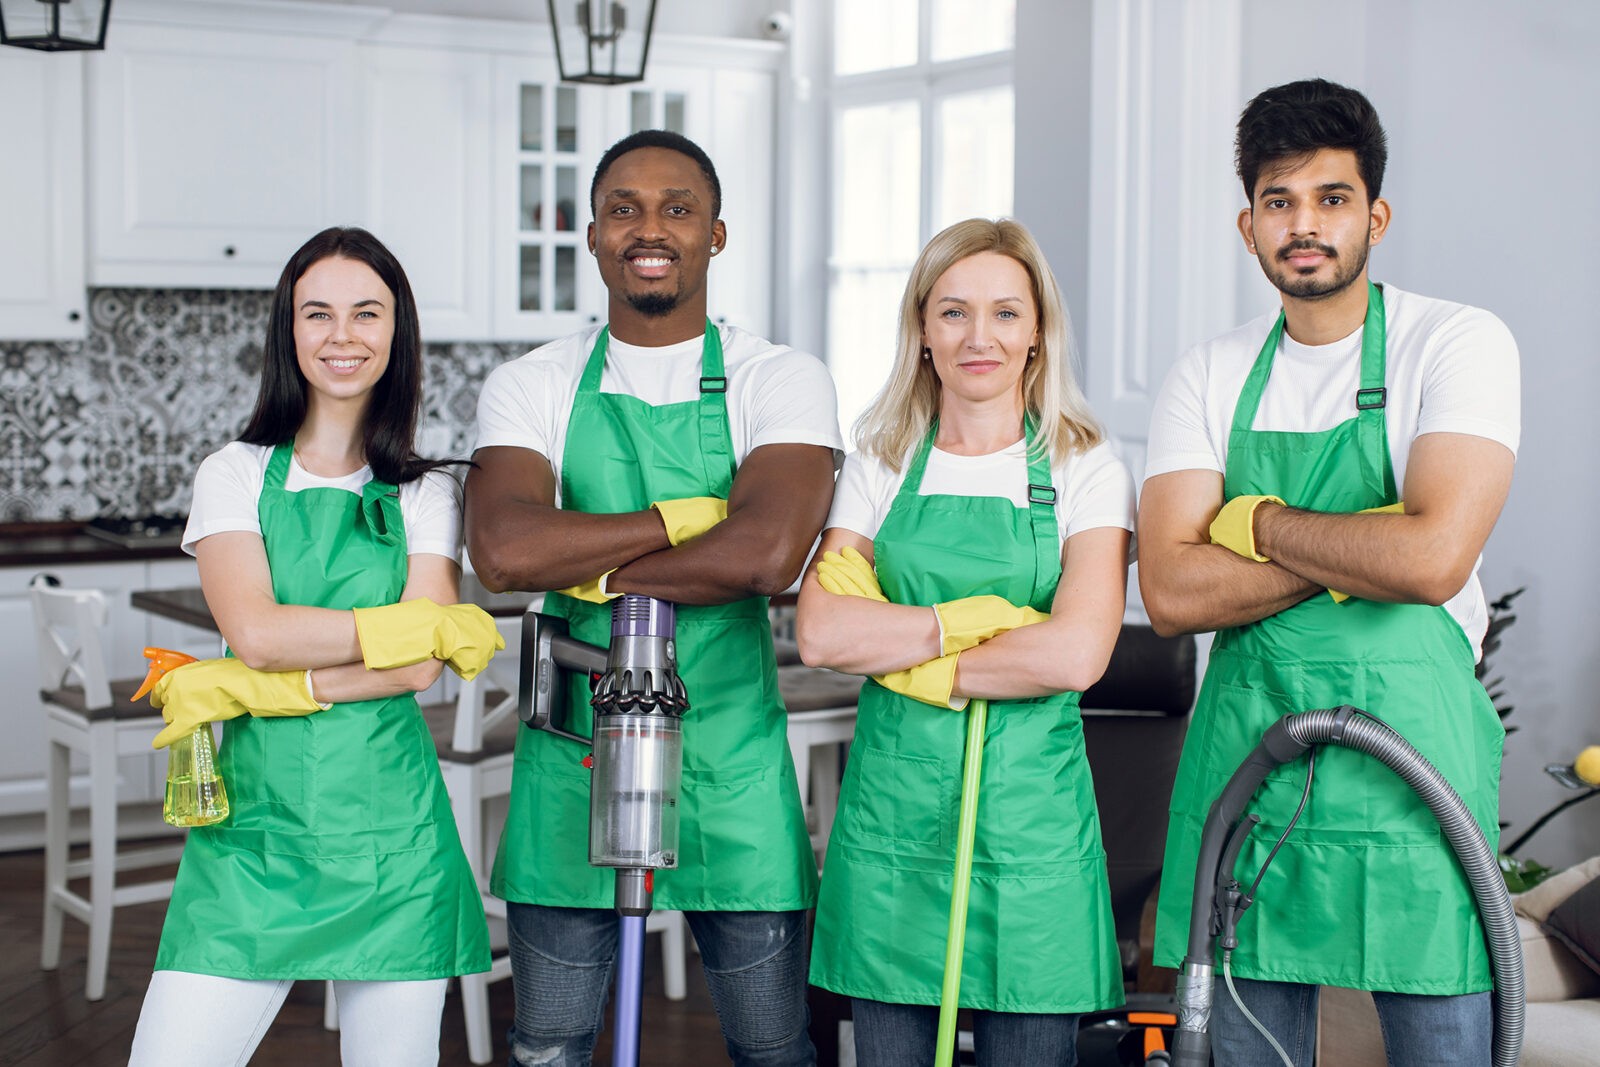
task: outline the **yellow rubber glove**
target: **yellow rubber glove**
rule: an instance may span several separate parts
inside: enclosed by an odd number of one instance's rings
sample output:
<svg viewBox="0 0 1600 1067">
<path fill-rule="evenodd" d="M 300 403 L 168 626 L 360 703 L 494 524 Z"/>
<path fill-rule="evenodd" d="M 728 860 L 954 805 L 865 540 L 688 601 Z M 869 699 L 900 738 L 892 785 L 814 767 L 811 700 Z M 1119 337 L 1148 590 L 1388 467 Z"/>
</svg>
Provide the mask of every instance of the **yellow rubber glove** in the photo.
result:
<svg viewBox="0 0 1600 1067">
<path fill-rule="evenodd" d="M 1390 505 L 1360 510 L 1357 514 L 1404 513 L 1404 502 L 1400 501 Z M 1329 594 L 1335 603 L 1342 603 L 1351 598 L 1348 594 L 1329 589 Z"/>
<path fill-rule="evenodd" d="M 1271 501 L 1280 505 L 1285 503 L 1281 498 L 1271 495 L 1240 495 L 1226 502 L 1210 525 L 1209 531 L 1212 544 L 1221 545 L 1241 556 L 1259 562 L 1270 562 L 1269 558 L 1257 552 L 1253 526 L 1254 510 L 1264 502 Z"/>
<path fill-rule="evenodd" d="M 426 597 L 378 607 L 353 610 L 365 666 L 373 670 L 408 666 L 433 657 L 442 660 L 461 677 L 469 680 L 482 671 L 497 650 L 504 648 L 504 641 L 490 615 L 475 604 L 438 605 Z"/>
<path fill-rule="evenodd" d="M 957 653 L 973 647 L 1001 633 L 1023 626 L 1047 620 L 1049 615 L 1028 607 L 1016 607 L 1002 597 L 995 595 L 979 595 L 933 605 L 940 624 L 943 654 Z"/>
<path fill-rule="evenodd" d="M 615 570 L 614 568 L 589 581 L 554 591 L 577 599 L 596 604 L 605 604 L 617 598 L 621 593 L 609 592 L 604 588 L 606 580 Z"/>
<path fill-rule="evenodd" d="M 873 676 L 877 682 L 894 692 L 945 710 L 964 710 L 968 702 L 966 697 L 951 698 L 959 653 L 951 653 L 904 670 Z"/>
<path fill-rule="evenodd" d="M 831 551 L 825 552 L 818 564 L 818 581 L 826 591 L 838 595 L 863 597 L 881 602 L 887 602 L 872 566 L 854 547 L 846 546 L 841 553 Z"/>
<path fill-rule="evenodd" d="M 247 713 L 259 717 L 304 716 L 327 708 L 312 697 L 308 671 L 256 671 L 233 657 L 194 661 L 165 673 L 150 691 L 150 703 L 161 710 L 168 725 L 154 738 L 153 747 L 163 748 L 195 731 L 202 723 L 228 720 Z"/>
<path fill-rule="evenodd" d="M 677 546 L 708 531 L 727 517 L 727 505 L 725 499 L 709 496 L 652 502 L 651 506 L 660 515 L 671 544 Z"/>
</svg>

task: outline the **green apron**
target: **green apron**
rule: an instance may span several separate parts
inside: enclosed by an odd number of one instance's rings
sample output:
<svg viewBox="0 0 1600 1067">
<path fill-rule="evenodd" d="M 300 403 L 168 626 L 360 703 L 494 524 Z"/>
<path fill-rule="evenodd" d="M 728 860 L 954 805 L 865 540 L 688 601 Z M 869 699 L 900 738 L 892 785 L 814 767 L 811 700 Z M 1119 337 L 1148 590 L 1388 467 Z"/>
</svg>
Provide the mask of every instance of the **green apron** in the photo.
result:
<svg viewBox="0 0 1600 1067">
<path fill-rule="evenodd" d="M 1080 693 L 989 702 L 960 993 L 961 1006 L 1002 1012 L 1065 1013 L 1109 1008 L 1122 1003 L 1122 980 L 1097 813 L 1078 706 Z M 936 1004 L 940 1001 L 967 718 L 899 695 L 868 679 L 861 690 L 858 721 L 824 870 L 812 956 L 811 983 L 850 996 L 896 1003 Z M 1029 458 L 1030 507 L 1018 508 L 1007 498 L 919 494 L 937 424 L 922 444 L 874 541 L 874 562 L 886 596 L 895 603 L 923 605 L 985 593 L 1048 612 L 1061 574 L 1061 552 L 1047 455 Z"/>
<path fill-rule="evenodd" d="M 430 736 L 413 695 L 336 704 L 306 717 L 233 719 L 227 723 L 218 760 L 232 806 L 226 822 L 190 830 L 163 930 L 155 968 L 254 979 L 419 980 L 486 971 L 491 961 L 481 897 L 464 855 Z M 409 563 L 397 487 L 374 479 L 360 495 L 337 488 L 311 488 L 291 493 L 284 488 L 292 446 L 279 444 L 269 462 L 259 503 L 260 522 L 277 602 L 343 610 L 396 603 L 404 588 Z"/>
<path fill-rule="evenodd" d="M 722 605 L 677 607 L 677 662 L 691 703 L 683 724 L 679 867 L 654 872 L 654 905 L 660 909 L 706 911 L 783 911 L 809 908 L 814 901 L 817 877 L 786 734 L 786 715 L 779 693 L 766 597 Z M 736 466 L 728 421 L 720 335 L 708 321 L 702 357 L 701 397 L 694 401 L 653 406 L 629 395 L 600 392 L 609 330 L 600 330 L 580 381 L 565 437 L 561 506 L 590 514 L 640 511 L 653 501 L 710 495 L 727 499 Z M 493 868 L 492 891 L 504 899 L 547 906 L 609 908 L 614 905 L 614 871 L 588 865 L 590 771 L 581 764 L 588 749 L 540 730 L 518 732 L 508 815 Z M 545 612 L 568 619 L 573 637 L 603 647 L 610 641 L 611 608 L 554 593 L 546 597 Z M 588 685 L 568 685 L 569 728 L 587 736 L 593 727 Z"/>
<path fill-rule="evenodd" d="M 1156 962 L 1175 967 L 1185 952 L 1198 843 L 1210 803 L 1268 726 L 1286 713 L 1351 704 L 1385 721 L 1429 759 L 1460 794 L 1493 848 L 1497 840 L 1498 786 L 1503 727 L 1474 671 L 1474 655 L 1460 626 L 1443 607 L 1351 599 L 1340 605 L 1321 592 L 1293 607 L 1248 625 L 1218 631 L 1176 778 L 1164 863 L 1156 941 Z M 1455 995 L 1491 987 L 1483 934 L 1467 881 L 1426 805 L 1386 767 L 1353 749 L 1327 745 L 1319 749 L 1307 808 L 1263 880 L 1254 906 L 1243 914 L 1231 966 L 1240 977 L 1420 994 Z M 1325 433 L 1251 431 L 1284 327 L 1280 314 L 1241 391 L 1230 434 L 1224 489 L 1227 499 L 1243 494 L 1277 494 L 1295 508 L 1349 513 L 1397 501 L 1385 430 L 1385 313 L 1381 292 L 1370 285 L 1355 416 Z M 1262 816 L 1234 870 L 1248 886 L 1300 801 L 1308 766 L 1302 758 L 1271 773 L 1249 808 Z"/>
</svg>

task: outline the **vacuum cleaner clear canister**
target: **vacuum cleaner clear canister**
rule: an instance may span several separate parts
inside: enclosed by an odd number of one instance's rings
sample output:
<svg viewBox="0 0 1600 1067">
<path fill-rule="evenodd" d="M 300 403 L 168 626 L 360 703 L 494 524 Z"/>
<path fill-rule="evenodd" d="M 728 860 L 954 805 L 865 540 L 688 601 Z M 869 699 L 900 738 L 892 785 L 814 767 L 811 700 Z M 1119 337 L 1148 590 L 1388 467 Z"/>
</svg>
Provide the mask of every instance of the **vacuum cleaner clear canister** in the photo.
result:
<svg viewBox="0 0 1600 1067">
<path fill-rule="evenodd" d="M 682 763 L 682 715 L 688 703 L 675 667 L 675 606 L 669 602 L 629 594 L 613 603 L 612 634 L 607 667 L 596 688 L 589 861 L 593 866 L 660 869 L 677 867 L 679 835 L 678 805 Z"/>
<path fill-rule="evenodd" d="M 590 865 L 607 867 L 676 868 L 679 837 L 678 799 L 682 760 L 682 719 L 675 715 L 652 713 L 597 715 L 593 736 L 594 760 L 590 821 Z"/>
</svg>

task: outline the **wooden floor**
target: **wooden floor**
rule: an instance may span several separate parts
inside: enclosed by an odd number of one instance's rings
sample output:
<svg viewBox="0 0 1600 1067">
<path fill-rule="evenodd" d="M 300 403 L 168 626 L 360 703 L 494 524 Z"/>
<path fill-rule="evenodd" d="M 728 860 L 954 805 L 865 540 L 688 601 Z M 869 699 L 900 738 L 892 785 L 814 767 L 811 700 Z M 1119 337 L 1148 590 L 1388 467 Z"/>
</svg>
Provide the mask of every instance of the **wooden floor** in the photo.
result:
<svg viewBox="0 0 1600 1067">
<path fill-rule="evenodd" d="M 93 1004 L 84 998 L 87 927 L 67 917 L 60 968 L 49 972 L 39 970 L 43 860 L 41 852 L 0 854 L 0 1067 L 124 1067 L 155 956 L 166 901 L 116 909 L 106 996 Z M 644 989 L 642 1059 L 653 1067 L 707 1067 L 730 1064 L 696 954 L 690 953 L 687 999 L 676 1003 L 663 998 L 658 937 L 648 937 Z M 251 1063 L 256 1067 L 316 1067 L 339 1062 L 338 1035 L 322 1029 L 323 984 L 301 981 L 295 987 Z M 446 999 L 442 1023 L 440 1064 L 452 1066 L 469 1064 L 459 992 L 453 984 Z M 513 1014 L 512 983 L 508 979 L 489 986 L 494 1064 L 507 1063 L 506 1031 Z M 609 1046 L 602 1035 L 596 1062 L 609 1063 Z M 157 875 L 153 871 L 124 874 L 129 881 Z"/>
</svg>

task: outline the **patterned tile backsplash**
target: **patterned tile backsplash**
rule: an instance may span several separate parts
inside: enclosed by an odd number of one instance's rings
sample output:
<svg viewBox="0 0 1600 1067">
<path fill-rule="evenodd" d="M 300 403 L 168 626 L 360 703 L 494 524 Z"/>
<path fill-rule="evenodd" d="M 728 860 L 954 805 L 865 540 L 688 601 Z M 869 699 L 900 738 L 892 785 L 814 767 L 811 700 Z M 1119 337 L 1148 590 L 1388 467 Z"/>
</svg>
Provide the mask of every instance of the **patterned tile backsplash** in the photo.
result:
<svg viewBox="0 0 1600 1067">
<path fill-rule="evenodd" d="M 0 341 L 0 522 L 55 521 L 187 512 L 195 468 L 204 457 L 238 434 L 255 401 L 270 293 L 255 291 L 103 289 L 90 291 L 88 337 L 82 342 Z M 493 367 L 528 350 L 533 344 L 427 344 L 424 404 L 419 430 L 418 451 L 430 457 L 465 457 L 470 449 L 479 386 Z"/>
</svg>

